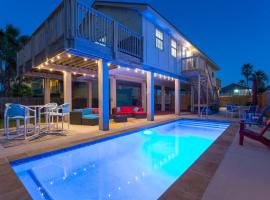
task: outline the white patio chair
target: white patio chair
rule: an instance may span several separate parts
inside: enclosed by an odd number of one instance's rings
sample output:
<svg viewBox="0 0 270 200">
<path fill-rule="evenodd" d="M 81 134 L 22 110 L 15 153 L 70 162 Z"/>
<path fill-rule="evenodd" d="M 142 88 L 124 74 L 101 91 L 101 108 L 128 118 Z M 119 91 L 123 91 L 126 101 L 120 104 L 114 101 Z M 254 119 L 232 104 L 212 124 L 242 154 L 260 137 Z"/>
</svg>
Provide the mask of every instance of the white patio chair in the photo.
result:
<svg viewBox="0 0 270 200">
<path fill-rule="evenodd" d="M 50 131 L 50 126 L 52 122 L 53 124 L 53 117 L 51 115 L 52 113 L 57 112 L 58 105 L 56 104 L 58 103 L 47 103 L 49 104 L 45 104 L 44 106 L 39 108 L 39 123 L 40 121 L 42 116 L 46 117 L 45 118 L 45 126 L 47 130 L 45 131 Z M 39 128 L 41 128 L 40 126 Z"/>
<path fill-rule="evenodd" d="M 59 122 L 59 118 L 61 118 L 62 125 L 61 130 L 62 134 L 64 131 L 64 123 L 65 117 L 67 117 L 68 123 L 68 128 L 69 130 L 70 120 L 70 105 L 68 103 L 64 103 L 66 104 L 63 104 L 57 107 L 57 111 L 56 112 L 52 112 L 51 115 L 52 117 L 56 117 L 57 132 L 58 130 L 59 132 L 58 126 Z"/>
<path fill-rule="evenodd" d="M 28 134 L 32 132 L 34 135 L 36 131 L 36 111 L 26 106 L 18 104 L 6 104 L 6 106 L 4 116 L 4 134 L 8 139 L 12 139 L 17 138 L 23 135 L 23 139 L 26 139 Z M 15 120 L 17 124 L 16 125 L 16 130 L 14 131 L 10 131 L 9 128 L 9 124 L 11 120 Z M 30 122 L 31 118 L 32 119 L 34 120 L 33 125 L 33 129 L 28 126 Z M 24 125 L 23 132 L 20 127 L 20 123 L 21 119 L 24 123 Z"/>
</svg>

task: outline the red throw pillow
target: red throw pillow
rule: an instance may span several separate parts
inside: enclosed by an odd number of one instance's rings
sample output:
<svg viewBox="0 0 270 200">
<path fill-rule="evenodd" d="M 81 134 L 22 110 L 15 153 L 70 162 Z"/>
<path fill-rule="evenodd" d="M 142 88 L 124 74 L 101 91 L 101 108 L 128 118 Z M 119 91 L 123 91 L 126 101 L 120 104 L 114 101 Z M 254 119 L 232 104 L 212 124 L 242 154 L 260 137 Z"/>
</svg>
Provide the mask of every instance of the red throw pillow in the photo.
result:
<svg viewBox="0 0 270 200">
<path fill-rule="evenodd" d="M 97 108 L 95 108 L 91 111 L 95 114 L 99 114 L 99 109 Z"/>
</svg>

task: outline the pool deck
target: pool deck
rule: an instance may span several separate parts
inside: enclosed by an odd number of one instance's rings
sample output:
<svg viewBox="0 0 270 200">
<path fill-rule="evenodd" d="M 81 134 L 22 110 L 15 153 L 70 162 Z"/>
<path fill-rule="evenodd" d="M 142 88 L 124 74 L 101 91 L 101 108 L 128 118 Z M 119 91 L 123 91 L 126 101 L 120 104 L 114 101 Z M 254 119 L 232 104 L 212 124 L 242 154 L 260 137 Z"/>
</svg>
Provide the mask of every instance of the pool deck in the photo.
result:
<svg viewBox="0 0 270 200">
<path fill-rule="evenodd" d="M 269 191 L 266 189 L 262 191 L 269 184 L 270 178 L 266 175 L 269 174 L 270 158 L 270 150 L 249 140 L 246 140 L 244 147 L 239 147 L 237 143 L 238 136 L 236 136 L 239 127 L 237 123 L 233 123 L 202 156 L 193 164 L 191 168 L 172 185 L 159 199 L 166 199 L 197 200 L 201 199 L 205 200 L 228 199 L 227 193 L 231 193 L 230 198 L 240 200 L 255 199 L 240 195 L 245 188 L 252 188 L 249 192 L 260 199 L 264 199 L 265 195 L 269 195 Z M 69 133 L 65 136 L 46 136 L 35 140 L 27 141 L 20 141 L 16 143 L 4 142 L 3 138 L 0 138 L 0 176 L 0 200 L 19 199 L 31 199 L 31 198 L 11 168 L 9 162 L 15 160 L 24 158 L 59 149 L 107 137 L 116 135 L 141 128 L 175 120 L 181 118 L 190 118 L 195 119 L 199 117 L 195 115 L 184 115 L 180 117 L 173 115 L 164 115 L 160 116 L 156 116 L 154 122 L 149 122 L 144 119 L 131 119 L 126 123 L 110 123 L 111 130 L 106 132 L 99 131 L 98 127 L 76 126 L 71 126 Z M 220 120 L 224 120 L 224 116 L 209 116 L 209 119 Z M 231 188 L 231 184 L 239 182 L 238 187 Z M 256 176 L 258 168 L 261 176 Z M 241 166 L 242 162 L 246 165 Z"/>
</svg>

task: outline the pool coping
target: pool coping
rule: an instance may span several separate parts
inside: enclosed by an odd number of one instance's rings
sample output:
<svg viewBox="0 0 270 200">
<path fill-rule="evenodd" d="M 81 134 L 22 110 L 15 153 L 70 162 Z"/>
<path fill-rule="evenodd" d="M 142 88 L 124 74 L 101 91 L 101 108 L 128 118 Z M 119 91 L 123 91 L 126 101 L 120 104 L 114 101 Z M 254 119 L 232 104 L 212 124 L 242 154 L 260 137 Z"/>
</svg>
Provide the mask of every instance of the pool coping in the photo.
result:
<svg viewBox="0 0 270 200">
<path fill-rule="evenodd" d="M 180 118 L 163 120 L 152 124 L 148 124 L 142 127 L 135 127 L 127 128 L 124 130 L 119 130 L 111 131 L 107 134 L 85 139 L 75 141 L 71 143 L 64 144 L 54 147 L 50 149 L 42 149 L 42 148 L 38 151 L 31 152 L 20 154 L 13 156 L 7 156 L 6 159 L 0 158 L 0 189 L 0 200 L 3 199 L 7 200 L 10 199 L 32 199 L 31 197 L 11 167 L 11 163 L 23 162 L 24 160 L 33 159 L 37 157 L 43 156 L 46 154 L 50 155 L 59 151 L 65 151 L 82 146 L 106 140 L 109 140 L 116 137 L 120 137 L 126 135 L 131 134 L 139 130 L 142 130 L 146 128 L 150 128 L 182 119 L 189 119 L 184 117 L 178 117 Z M 185 181 L 186 176 L 194 176 L 194 167 L 196 173 L 200 175 L 200 168 L 203 168 L 200 163 L 201 163 L 206 154 L 214 154 L 210 151 L 214 149 L 219 150 L 220 147 L 215 147 L 220 143 L 222 144 L 223 137 L 228 131 L 232 125 L 232 123 L 219 137 L 209 148 L 206 152 L 204 152 L 198 160 L 178 179 L 168 189 L 159 199 L 181 199 L 194 200 L 199 198 L 192 198 L 195 197 L 201 197 L 206 189 L 209 182 L 207 182 L 206 187 L 200 195 L 195 195 L 191 193 L 181 189 L 183 184 L 189 180 Z M 217 155 L 223 157 L 220 159 L 218 159 L 218 166 L 222 160 L 226 151 L 222 151 L 222 155 Z M 229 140 L 231 145 L 233 138 L 232 135 Z M 217 121 L 221 122 L 221 120 L 209 120 L 212 121 Z M 204 120 L 202 119 L 193 119 L 196 120 Z M 191 192 L 193 190 L 187 189 Z M 204 164 L 209 165 L 207 162 Z M 230 145 L 225 145 L 227 147 Z M 211 178 L 214 174 L 213 172 Z M 4 189 L 1 187 L 4 186 Z M 228 140 L 227 138 L 224 139 Z"/>
<path fill-rule="evenodd" d="M 170 186 L 161 196 L 158 200 L 198 200 L 202 199 L 204 193 L 222 161 L 229 147 L 232 143 L 239 129 L 239 123 L 231 123 L 230 125 L 216 140 L 192 165 L 189 169 Z"/>
</svg>

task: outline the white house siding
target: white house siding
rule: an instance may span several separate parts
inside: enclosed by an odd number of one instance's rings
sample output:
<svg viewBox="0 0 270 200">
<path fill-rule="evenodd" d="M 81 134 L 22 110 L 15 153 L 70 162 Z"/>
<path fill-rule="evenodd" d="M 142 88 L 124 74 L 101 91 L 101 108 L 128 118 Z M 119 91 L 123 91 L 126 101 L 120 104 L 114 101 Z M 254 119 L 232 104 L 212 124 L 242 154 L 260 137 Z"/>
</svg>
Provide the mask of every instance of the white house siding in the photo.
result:
<svg viewBox="0 0 270 200">
<path fill-rule="evenodd" d="M 97 7 L 96 9 L 101 12 L 115 20 L 124 25 L 131 30 L 141 34 L 142 32 L 142 27 L 141 23 L 142 23 L 140 14 L 137 11 L 128 9 L 127 8 L 107 7 Z"/>
<path fill-rule="evenodd" d="M 144 40 L 144 64 L 146 65 L 172 73 L 174 73 L 180 76 L 181 70 L 180 54 L 181 56 L 179 40 L 178 42 L 174 37 L 173 38 L 163 30 L 155 25 L 147 19 L 143 17 L 142 20 L 142 28 Z M 156 28 L 163 32 L 163 50 L 158 49 L 156 46 L 156 38 L 155 34 Z M 171 55 L 171 39 L 175 39 L 178 45 L 177 48 L 177 58 L 176 58 Z"/>
</svg>

